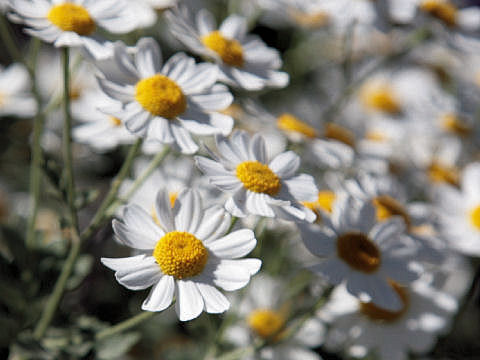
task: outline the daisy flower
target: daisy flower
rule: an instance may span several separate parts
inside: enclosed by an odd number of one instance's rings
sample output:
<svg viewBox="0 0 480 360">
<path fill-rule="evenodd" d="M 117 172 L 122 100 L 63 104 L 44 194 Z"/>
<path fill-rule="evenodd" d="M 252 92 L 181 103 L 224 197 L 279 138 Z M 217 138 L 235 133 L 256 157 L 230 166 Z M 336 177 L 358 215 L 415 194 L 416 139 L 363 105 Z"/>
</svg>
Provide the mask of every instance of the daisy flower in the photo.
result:
<svg viewBox="0 0 480 360">
<path fill-rule="evenodd" d="M 305 174 L 295 175 L 300 165 L 300 158 L 292 151 L 280 153 L 271 160 L 267 160 L 267 153 L 264 139 L 260 134 L 256 134 L 251 137 L 244 131 L 236 131 L 230 139 L 220 136 L 216 136 L 216 143 L 220 154 L 218 158 L 213 154 L 214 160 L 199 156 L 195 157 L 197 165 L 200 169 L 209 179 L 212 184 L 223 191 L 231 194 L 224 207 L 234 216 L 241 217 L 251 214 L 269 217 L 278 217 L 287 220 L 307 221 L 312 222 L 315 218 L 315 214 L 298 202 L 303 201 L 314 201 L 318 192 L 312 176 Z"/>
<path fill-rule="evenodd" d="M 108 97 L 102 92 L 96 90 L 84 94 L 84 102 L 90 103 L 80 111 L 76 108 L 72 108 L 72 116 L 82 123 L 72 128 L 72 135 L 75 141 L 89 145 L 98 152 L 104 152 L 112 149 L 121 144 L 130 144 L 134 142 L 136 137 L 128 131 L 119 119 L 106 114 L 110 108 L 118 108 L 120 105 Z"/>
<path fill-rule="evenodd" d="M 476 162 L 468 165 L 461 174 L 459 188 L 446 185 L 440 186 L 434 191 L 434 201 L 438 206 L 440 226 L 440 231 L 452 247 L 465 254 L 475 256 L 480 256 L 480 163 Z"/>
<path fill-rule="evenodd" d="M 155 24 L 157 20 L 157 12 L 170 7 L 174 6 L 177 2 L 177 0 L 129 0 L 127 5 L 131 11 L 135 14 L 138 25 L 141 28 L 149 27 Z"/>
<path fill-rule="evenodd" d="M 233 119 L 229 116 L 216 112 L 229 106 L 233 98 L 225 86 L 216 83 L 219 71 L 215 65 L 205 63 L 195 64 L 195 60 L 182 53 L 175 54 L 162 66 L 161 52 L 155 40 L 143 37 L 137 44 L 136 53 L 132 56 L 123 43 L 116 43 L 114 57 L 118 66 L 129 79 L 121 80 L 111 72 L 106 72 L 98 80 L 101 87 L 106 94 L 124 104 L 122 111 L 110 113 L 121 120 L 132 133 L 165 144 L 175 145 L 184 153 L 190 154 L 197 151 L 198 147 L 192 138 L 191 133 L 197 135 L 229 134 L 233 127 Z"/>
<path fill-rule="evenodd" d="M 284 298 L 285 290 L 281 282 L 271 277 L 258 275 L 251 283 L 242 299 L 236 303 L 237 314 L 240 321 L 228 328 L 225 333 L 226 340 L 239 347 L 248 347 L 257 338 L 268 341 L 268 345 L 261 349 L 258 359 L 265 360 L 321 360 L 320 356 L 310 349 L 320 346 L 323 341 L 325 330 L 323 323 L 317 318 L 313 317 L 305 322 L 291 338 L 285 338 L 285 332 L 290 311 L 287 299 Z M 254 360 L 254 356 L 241 358 L 245 360 Z"/>
<path fill-rule="evenodd" d="M 230 85 L 247 90 L 260 90 L 266 87 L 272 87 L 281 88 L 286 86 L 289 80 L 287 73 L 277 71 L 282 64 L 278 51 L 265 45 L 261 39 L 253 35 L 247 35 L 247 20 L 239 15 L 232 15 L 225 19 L 218 29 L 212 15 L 204 8 L 196 15 L 195 26 L 189 18 L 189 14 L 184 11 L 167 11 L 166 16 L 171 26 L 172 33 L 192 51 L 200 55 L 213 59 L 220 69 L 220 80 Z"/>
<path fill-rule="evenodd" d="M 257 244 L 252 230 L 242 229 L 225 235 L 231 220 L 224 210 L 216 206 L 204 209 L 199 194 L 194 190 L 184 190 L 178 197 L 172 210 L 168 194 L 162 190 L 157 194 L 156 209 L 158 225 L 150 215 L 136 205 L 126 206 L 123 222 L 114 220 L 113 227 L 115 234 L 120 242 L 139 251 L 139 255 L 123 258 L 101 258 L 102 264 L 115 271 L 116 278 L 119 283 L 131 290 L 140 290 L 153 286 L 149 295 L 142 305 L 142 309 L 148 311 L 163 311 L 176 299 L 175 308 L 180 320 L 187 321 L 198 317 L 203 310 L 209 313 L 222 313 L 229 308 L 229 301 L 216 287 L 229 291 L 237 290 L 248 284 L 251 276 L 258 272 L 262 262 L 257 259 L 238 259 L 249 253 Z"/>
<path fill-rule="evenodd" d="M 92 37 L 99 28 L 112 33 L 126 33 L 134 29 L 136 24 L 132 15 L 127 11 L 126 2 L 119 0 L 34 0 L 30 1 L 20 0 L 10 0 L 10 5 L 13 10 L 29 28 L 26 32 L 47 42 L 52 43 L 57 47 L 72 47 L 83 46 L 89 51 L 95 54 L 101 45 Z"/>
<path fill-rule="evenodd" d="M 409 283 L 417 278 L 418 274 L 409 268 L 409 261 L 412 255 L 412 249 L 405 246 L 402 237 L 405 230 L 404 222 L 397 218 L 377 224 L 375 218 L 375 209 L 370 202 L 360 202 L 348 195 L 334 202 L 331 218 L 324 217 L 321 224 L 299 224 L 303 241 L 310 252 L 323 259 L 320 263 L 312 266 L 311 270 L 324 276 L 334 285 L 345 283 L 349 292 L 365 301 L 371 301 L 376 305 L 394 311 L 398 310 L 402 304 L 401 299 L 398 295 L 388 284 L 388 280 L 395 280 L 402 284 Z"/>
<path fill-rule="evenodd" d="M 18 63 L 14 63 L 5 68 L 0 65 L 0 116 L 13 116 L 28 117 L 34 115 L 37 107 L 34 99 L 30 91 L 30 78 L 27 69 L 22 65 Z"/>
<path fill-rule="evenodd" d="M 339 350 L 342 346 L 349 356 L 364 358 L 369 352 L 373 352 L 382 360 L 408 360 L 410 351 L 417 355 L 427 353 L 434 345 L 438 336 L 447 333 L 452 317 L 457 308 L 457 301 L 451 295 L 433 288 L 427 283 L 420 279 L 413 283 L 408 287 L 404 287 L 394 282 L 390 282 L 390 286 L 401 299 L 401 307 L 395 311 L 388 310 L 373 304 L 360 301 L 349 293 L 345 286 L 339 286 L 334 290 L 328 303 L 320 310 L 318 315 L 323 319 L 331 323 L 325 342 L 325 347 L 331 351 Z"/>
</svg>

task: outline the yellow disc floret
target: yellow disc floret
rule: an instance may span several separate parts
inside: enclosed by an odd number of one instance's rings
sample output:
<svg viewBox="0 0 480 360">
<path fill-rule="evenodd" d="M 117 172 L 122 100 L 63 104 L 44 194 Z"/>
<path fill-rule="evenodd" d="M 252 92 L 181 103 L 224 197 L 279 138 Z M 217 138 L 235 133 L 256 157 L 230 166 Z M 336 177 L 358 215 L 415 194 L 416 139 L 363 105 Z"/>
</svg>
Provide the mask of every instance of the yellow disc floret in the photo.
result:
<svg viewBox="0 0 480 360">
<path fill-rule="evenodd" d="M 280 178 L 265 164 L 255 161 L 246 161 L 237 165 L 236 170 L 236 176 L 243 184 L 245 188 L 253 192 L 260 193 L 264 193 L 272 196 L 277 194 L 281 188 Z"/>
<path fill-rule="evenodd" d="M 172 231 L 168 233 L 159 240 L 156 245 L 153 254 L 163 273 L 174 277 L 177 279 L 182 279 L 192 277 L 201 273 L 207 262 L 208 258 L 208 251 L 200 240 L 193 235 L 187 232 Z"/>
<path fill-rule="evenodd" d="M 244 63 L 243 49 L 241 45 L 237 40 L 225 38 L 220 31 L 213 31 L 206 35 L 201 38 L 202 43 L 208 48 L 218 54 L 224 63 L 231 66 L 238 67 L 242 67 Z"/>
<path fill-rule="evenodd" d="M 141 80 L 136 84 L 136 91 L 135 98 L 142 107 L 153 115 L 163 117 L 168 119 L 172 119 L 186 111 L 187 105 L 187 100 L 180 87 L 176 82 L 165 76 L 160 74 L 157 74 Z"/>
<path fill-rule="evenodd" d="M 386 83 L 374 81 L 372 82 L 368 82 L 361 88 L 360 93 L 360 99 L 364 106 L 368 109 L 382 112 L 394 115 L 399 113 L 401 110 L 401 106 L 392 88 Z"/>
<path fill-rule="evenodd" d="M 438 162 L 433 161 L 428 167 L 427 172 L 428 176 L 430 180 L 435 183 L 447 183 L 452 185 L 457 186 L 459 182 L 459 173 L 457 169 L 453 167 L 444 165 Z"/>
<path fill-rule="evenodd" d="M 271 339 L 278 335 L 285 325 L 285 317 L 279 312 L 268 309 L 257 309 L 250 313 L 248 317 L 247 322 L 252 331 L 257 335 L 264 339 Z"/>
<path fill-rule="evenodd" d="M 355 137 L 353 133 L 348 129 L 340 125 L 331 122 L 325 124 L 325 128 L 324 135 L 327 139 L 332 139 L 340 142 L 351 147 L 355 147 Z"/>
<path fill-rule="evenodd" d="M 472 127 L 459 117 L 456 114 L 451 113 L 441 116 L 441 126 L 447 131 L 456 135 L 461 136 L 466 136 L 470 135 L 472 131 Z"/>
<path fill-rule="evenodd" d="M 447 26 L 452 27 L 457 24 L 457 14 L 458 10 L 455 5 L 448 0 L 424 0 L 420 5 L 420 9 L 425 12 L 444 22 Z"/>
<path fill-rule="evenodd" d="M 345 261 L 351 268 L 366 273 L 372 273 L 376 271 L 380 265 L 381 261 L 381 254 L 376 244 L 369 239 L 368 236 L 360 232 L 349 232 L 339 236 L 337 239 L 337 253 L 338 257 Z"/>
<path fill-rule="evenodd" d="M 470 212 L 470 221 L 476 230 L 480 231 L 480 205 L 476 206 L 478 207 L 473 208 Z"/>
<path fill-rule="evenodd" d="M 316 129 L 312 127 L 306 123 L 302 121 L 293 115 L 288 113 L 284 113 L 278 117 L 277 122 L 277 126 L 282 130 L 288 132 L 292 132 L 301 134 L 309 138 L 315 138 L 317 135 Z"/>
<path fill-rule="evenodd" d="M 309 202 L 302 202 L 302 204 L 308 208 L 316 213 L 318 220 L 320 217 L 320 211 L 322 211 L 332 214 L 333 204 L 336 198 L 335 192 L 328 190 L 323 190 L 318 192 L 317 201 Z"/>
<path fill-rule="evenodd" d="M 409 298 L 408 293 L 406 288 L 393 281 L 389 281 L 390 284 L 400 298 L 403 306 L 400 310 L 396 311 L 391 311 L 381 308 L 370 302 L 368 303 L 360 302 L 360 312 L 371 320 L 381 322 L 393 322 L 400 318 L 407 311 L 409 303 Z"/>
<path fill-rule="evenodd" d="M 411 227 L 411 219 L 408 213 L 403 205 L 399 202 L 393 198 L 387 195 L 382 195 L 373 199 L 373 204 L 376 209 L 376 216 L 378 221 L 383 221 L 387 220 L 393 216 L 398 216 L 402 217 L 407 227 Z"/>
<path fill-rule="evenodd" d="M 84 36 L 92 34 L 95 31 L 96 25 L 89 13 L 83 6 L 72 3 L 62 3 L 51 8 L 47 15 L 48 20 L 63 31 L 71 31 Z"/>
</svg>

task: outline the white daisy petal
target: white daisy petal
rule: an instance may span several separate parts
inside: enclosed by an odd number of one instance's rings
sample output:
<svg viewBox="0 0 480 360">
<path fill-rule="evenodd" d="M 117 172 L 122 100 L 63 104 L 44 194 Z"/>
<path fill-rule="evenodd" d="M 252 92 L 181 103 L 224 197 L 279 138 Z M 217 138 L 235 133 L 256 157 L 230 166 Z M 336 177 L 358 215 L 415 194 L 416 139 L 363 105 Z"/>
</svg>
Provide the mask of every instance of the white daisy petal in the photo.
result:
<svg viewBox="0 0 480 360">
<path fill-rule="evenodd" d="M 170 144 L 174 142 L 174 138 L 172 134 L 170 124 L 168 120 L 160 117 L 155 117 L 150 123 L 148 131 L 148 137 L 156 140 L 162 143 L 166 144 Z"/>
<path fill-rule="evenodd" d="M 318 256 L 326 256 L 336 251 L 336 241 L 333 234 L 328 234 L 320 227 L 315 225 L 301 224 L 300 222 L 299 227 L 302 233 L 302 238 L 303 242 L 310 252 Z"/>
<path fill-rule="evenodd" d="M 245 256 L 249 253 L 255 248 L 256 244 L 255 234 L 251 230 L 247 229 L 243 229 L 232 232 L 227 235 L 223 237 L 210 242 L 208 245 L 208 249 L 216 256 L 220 258 L 233 259 Z"/>
<path fill-rule="evenodd" d="M 374 242 L 380 245 L 387 243 L 393 243 L 398 236 L 405 233 L 405 224 L 402 218 L 393 218 L 390 220 L 384 221 L 375 225 L 369 234 L 369 235 Z"/>
<path fill-rule="evenodd" d="M 123 102 L 128 102 L 133 100 L 134 95 L 134 91 L 133 87 L 129 86 L 130 85 L 122 86 L 114 83 L 105 79 L 98 78 L 98 82 L 101 89 L 109 96 L 114 99 L 119 100 Z"/>
<path fill-rule="evenodd" d="M 190 95 L 198 94 L 198 95 L 206 89 L 212 87 L 217 80 L 219 75 L 219 71 L 218 67 L 212 64 L 206 63 L 201 63 L 196 66 L 196 71 L 190 73 L 190 77 L 182 77 L 182 81 L 179 82 L 185 94 Z M 215 91 L 215 87 L 212 88 L 213 92 L 217 92 L 220 90 L 220 89 L 229 94 L 227 89 L 221 85 L 215 85 L 220 87 Z M 221 109 L 221 107 L 214 109 L 216 110 Z M 229 104 L 224 107 L 226 108 Z"/>
<path fill-rule="evenodd" d="M 268 203 L 269 197 L 267 194 L 251 192 L 252 191 L 247 191 L 246 205 L 245 205 L 248 212 L 254 214 L 261 216 L 270 217 L 274 217 L 275 213 Z"/>
<path fill-rule="evenodd" d="M 174 220 L 171 204 L 168 193 L 166 189 L 160 189 L 157 194 L 155 204 L 155 208 L 158 221 L 162 227 L 166 232 L 170 232 L 175 229 Z"/>
<path fill-rule="evenodd" d="M 196 285 L 193 281 L 187 280 L 176 280 L 177 300 L 175 306 L 176 311 L 178 316 L 181 321 L 188 321 L 193 319 L 199 316 L 202 311 L 204 306 L 204 302 L 202 296 L 199 291 Z"/>
<path fill-rule="evenodd" d="M 191 233 L 195 233 L 199 224 L 201 220 L 202 204 L 200 196 L 198 192 L 194 190 L 184 190 L 179 194 L 177 198 L 173 209 L 175 221 L 175 229 L 178 231 L 185 231 Z"/>
<path fill-rule="evenodd" d="M 137 47 L 137 53 L 135 57 L 135 63 L 141 77 L 145 78 L 156 74 L 160 72 L 162 64 L 162 58 L 160 49 L 155 40 L 151 38 L 143 38 L 138 41 Z"/>
<path fill-rule="evenodd" d="M 201 239 L 204 244 L 208 245 L 212 239 L 213 240 L 220 236 L 224 235 L 230 225 L 231 220 L 231 216 L 222 208 L 218 206 L 213 206 L 205 211 L 202 222 L 194 235 Z"/>
<path fill-rule="evenodd" d="M 207 34 L 211 32 L 215 29 L 216 25 L 216 23 L 212 14 L 208 11 L 204 9 L 201 9 L 197 14 L 196 18 L 196 22 L 199 29 L 201 35 Z"/>
<path fill-rule="evenodd" d="M 254 159 L 262 163 L 266 163 L 267 161 L 266 147 L 264 137 L 259 134 L 255 134 L 252 138 L 250 144 L 249 149 L 250 155 L 249 153 L 249 158 Z"/>
<path fill-rule="evenodd" d="M 206 312 L 211 313 L 222 313 L 229 309 L 230 304 L 226 297 L 219 291 L 214 287 L 208 284 L 197 282 L 196 285 L 199 291 L 202 296 L 204 303 L 204 308 Z"/>
<path fill-rule="evenodd" d="M 300 165 L 300 159 L 297 154 L 292 151 L 287 151 L 276 156 L 269 164 L 270 169 L 276 174 L 283 179 L 287 179 L 291 177 L 295 174 L 298 169 Z"/>
<path fill-rule="evenodd" d="M 311 271 L 316 272 L 326 277 L 331 284 L 336 285 L 340 284 L 347 276 L 350 272 L 349 267 L 344 263 L 334 258 L 330 258 L 325 260 L 320 263 L 310 267 Z"/>
<path fill-rule="evenodd" d="M 151 286 L 158 281 L 161 275 L 160 267 L 156 264 L 155 260 L 152 256 L 148 257 L 144 255 L 139 255 L 133 257 L 113 259 L 109 258 L 101 258 L 101 262 L 106 266 L 115 271 L 115 276 L 118 282 L 127 288 L 133 290 L 141 290 Z"/>
<path fill-rule="evenodd" d="M 164 235 L 163 231 L 157 226 L 153 220 L 152 216 L 146 212 L 139 206 L 135 204 L 131 204 L 126 207 L 123 214 L 123 220 L 125 225 L 131 229 L 139 232 L 146 235 L 150 233 L 152 238 L 158 238 Z"/>
<path fill-rule="evenodd" d="M 182 127 L 175 124 L 171 124 L 170 128 L 176 144 L 180 149 L 183 154 L 192 154 L 198 151 L 198 146 L 193 140 L 191 136 L 187 130 Z"/>
<path fill-rule="evenodd" d="M 246 18 L 234 14 L 225 19 L 221 25 L 219 30 L 226 38 L 241 39 L 246 32 L 247 27 Z"/>
<path fill-rule="evenodd" d="M 174 278 L 165 274 L 156 285 L 153 286 L 147 298 L 142 305 L 142 310 L 149 311 L 161 311 L 167 308 L 172 302 L 174 294 L 175 286 Z"/>
</svg>

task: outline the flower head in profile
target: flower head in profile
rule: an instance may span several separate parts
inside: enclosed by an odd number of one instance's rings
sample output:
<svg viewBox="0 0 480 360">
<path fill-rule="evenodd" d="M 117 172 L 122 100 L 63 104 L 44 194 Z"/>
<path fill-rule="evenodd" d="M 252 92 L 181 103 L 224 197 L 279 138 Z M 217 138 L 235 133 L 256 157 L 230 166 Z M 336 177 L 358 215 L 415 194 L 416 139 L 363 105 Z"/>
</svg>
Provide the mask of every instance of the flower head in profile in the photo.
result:
<svg viewBox="0 0 480 360">
<path fill-rule="evenodd" d="M 113 33 L 126 33 L 134 29 L 136 25 L 131 13 L 127 12 L 126 3 L 122 0 L 34 0 L 30 1 L 20 0 L 10 0 L 10 6 L 22 22 L 29 26 L 26 31 L 31 35 L 53 44 L 57 47 L 70 47 L 83 46 L 92 53 L 97 53 L 101 45 L 92 37 L 96 36 L 97 28 Z"/>
<path fill-rule="evenodd" d="M 175 145 L 184 153 L 190 154 L 198 151 L 198 146 L 193 140 L 191 134 L 200 135 L 229 134 L 233 127 L 233 119 L 229 116 L 217 112 L 229 106 L 233 99 L 232 95 L 224 85 L 217 84 L 218 70 L 214 65 L 205 63 L 196 64 L 194 59 L 182 53 L 176 54 L 163 65 L 160 49 L 152 38 L 141 38 L 133 55 L 123 43 L 116 43 L 114 49 L 114 58 L 122 76 L 117 76 L 115 72 L 105 71 L 103 77 L 99 79 L 99 84 L 105 93 L 123 104 L 121 111 L 110 114 L 120 119 L 132 133 L 161 143 Z"/>
<path fill-rule="evenodd" d="M 238 15 L 232 15 L 225 19 L 218 29 L 212 15 L 207 9 L 203 9 L 196 14 L 195 25 L 189 18 L 189 14 L 183 11 L 170 11 L 165 14 L 170 23 L 173 35 L 181 41 L 192 51 L 200 55 L 213 59 L 221 70 L 220 80 L 230 85 L 247 90 L 260 90 L 266 87 L 285 87 L 289 80 L 288 74 L 278 71 L 282 64 L 278 51 L 272 48 L 267 47 L 261 39 L 253 35 L 247 35 L 247 19 Z"/>
<path fill-rule="evenodd" d="M 173 209 L 167 192 L 159 191 L 155 205 L 158 223 L 153 220 L 152 216 L 136 205 L 126 206 L 123 221 L 113 221 L 114 233 L 120 242 L 137 250 L 139 255 L 123 258 L 101 258 L 102 263 L 114 271 L 119 283 L 131 290 L 140 290 L 153 286 L 149 295 L 142 305 L 142 309 L 148 311 L 163 311 L 176 299 L 175 308 L 180 320 L 185 321 L 198 317 L 203 310 L 209 313 L 220 313 L 229 309 L 229 302 L 217 287 L 230 291 L 236 290 L 248 284 L 251 276 L 258 272 L 262 262 L 257 259 L 238 259 L 249 253 L 257 244 L 252 230 L 240 229 L 225 235 L 231 221 L 230 216 L 222 209 L 216 206 L 204 209 L 199 194 L 194 190 L 185 190 L 178 196 Z"/>
<path fill-rule="evenodd" d="M 409 263 L 416 248 L 410 249 L 402 237 L 405 231 L 405 225 L 402 219 L 395 218 L 376 224 L 376 210 L 371 202 L 361 202 L 346 195 L 334 202 L 331 218 L 325 216 L 321 224 L 299 224 L 303 241 L 310 252 L 322 259 L 320 263 L 313 266 L 311 270 L 324 276 L 334 285 L 345 283 L 347 290 L 353 295 L 359 297 L 363 301 L 369 301 L 376 305 L 388 310 L 397 311 L 402 305 L 401 297 L 389 286 L 389 281 L 393 280 L 403 285 L 409 283 L 417 278 L 418 274 L 409 267 Z"/>
<path fill-rule="evenodd" d="M 312 176 L 305 174 L 295 175 L 300 165 L 300 158 L 292 151 L 280 153 L 271 160 L 267 159 L 266 145 L 264 139 L 259 133 L 251 137 L 245 131 L 236 131 L 230 139 L 220 136 L 216 137 L 216 143 L 220 156 L 214 160 L 198 156 L 196 158 L 197 165 L 207 176 L 212 184 L 221 190 L 231 194 L 225 205 L 226 209 L 235 216 L 244 217 L 251 214 L 269 217 L 277 217 L 288 220 L 305 221 L 312 222 L 315 218 L 315 213 L 299 203 L 303 201 L 315 201 L 318 192 Z"/>
</svg>

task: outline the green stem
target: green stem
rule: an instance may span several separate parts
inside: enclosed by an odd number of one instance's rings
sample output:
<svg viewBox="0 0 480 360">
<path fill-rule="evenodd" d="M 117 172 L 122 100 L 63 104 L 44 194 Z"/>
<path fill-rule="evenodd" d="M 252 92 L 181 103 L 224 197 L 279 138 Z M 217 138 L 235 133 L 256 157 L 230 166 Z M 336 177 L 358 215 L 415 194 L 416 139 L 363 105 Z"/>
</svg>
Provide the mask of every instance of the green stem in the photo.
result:
<svg viewBox="0 0 480 360">
<path fill-rule="evenodd" d="M 99 341 L 117 334 L 136 326 L 145 321 L 151 318 L 158 313 L 154 312 L 149 312 L 145 311 L 138 314 L 132 317 L 113 326 L 100 331 L 95 335 L 95 340 Z"/>
<path fill-rule="evenodd" d="M 30 208 L 31 208 L 27 226 L 26 244 L 27 248 L 33 248 L 35 241 L 35 228 L 38 211 L 41 189 L 41 182 L 42 172 L 41 168 L 42 160 L 41 136 L 43 131 L 45 116 L 41 109 L 42 103 L 40 93 L 37 86 L 35 72 L 37 58 L 41 43 L 38 39 L 34 39 L 33 42 L 31 58 L 31 62 L 28 67 L 32 83 L 32 92 L 34 95 L 37 108 L 37 113 L 34 119 L 33 128 L 33 139 L 31 148 L 32 158 L 30 166 L 30 197 L 31 201 Z"/>
<path fill-rule="evenodd" d="M 63 153 L 66 188 L 67 204 L 68 204 L 71 227 L 78 230 L 78 221 L 75 203 L 75 189 L 73 169 L 72 143 L 71 134 L 72 120 L 70 110 L 70 94 L 69 49 L 68 47 L 63 47 L 63 60 L 64 92 L 63 98 L 64 102 L 64 115 L 63 138 Z"/>
<path fill-rule="evenodd" d="M 22 62 L 22 55 L 16 44 L 15 40 L 13 38 L 6 19 L 4 15 L 0 15 L 0 34 L 2 41 L 6 48 L 12 60 L 18 62 Z"/>
<path fill-rule="evenodd" d="M 73 270 L 77 258 L 80 252 L 81 241 L 77 231 L 75 228 L 71 228 L 71 247 L 67 258 L 63 266 L 61 273 L 49 298 L 45 307 L 42 312 L 41 317 L 33 333 L 35 339 L 40 340 L 44 335 L 48 327 L 52 320 L 65 289 L 68 280 Z"/>
</svg>

